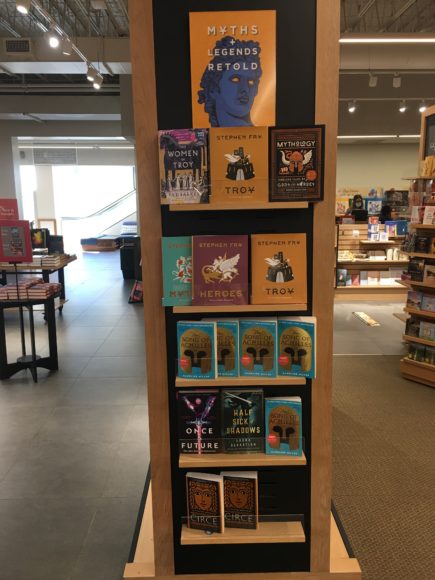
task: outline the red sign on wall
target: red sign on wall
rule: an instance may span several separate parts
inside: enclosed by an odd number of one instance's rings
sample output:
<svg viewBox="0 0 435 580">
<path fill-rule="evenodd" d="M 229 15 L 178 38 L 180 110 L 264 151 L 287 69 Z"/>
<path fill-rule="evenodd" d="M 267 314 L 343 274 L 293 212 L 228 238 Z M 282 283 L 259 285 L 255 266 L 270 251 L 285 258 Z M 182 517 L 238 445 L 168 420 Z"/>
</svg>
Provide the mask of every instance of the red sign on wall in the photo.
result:
<svg viewBox="0 0 435 580">
<path fill-rule="evenodd" d="M 6 199 L 1 197 L 0 202 L 0 220 L 5 220 L 12 219 L 19 220 L 17 199 L 11 198 Z"/>
</svg>

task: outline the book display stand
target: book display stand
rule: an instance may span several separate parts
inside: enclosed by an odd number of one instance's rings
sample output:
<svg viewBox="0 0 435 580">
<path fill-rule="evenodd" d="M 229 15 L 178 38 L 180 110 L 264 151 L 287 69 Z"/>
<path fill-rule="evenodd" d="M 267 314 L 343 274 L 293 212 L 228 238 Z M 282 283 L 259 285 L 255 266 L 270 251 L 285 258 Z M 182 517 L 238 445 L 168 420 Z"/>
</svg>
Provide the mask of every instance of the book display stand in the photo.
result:
<svg viewBox="0 0 435 580">
<path fill-rule="evenodd" d="M 179 4 L 164 0 L 130 0 L 131 45 L 143 276 L 151 466 L 151 483 L 132 560 L 126 567 L 124 578 L 207 579 L 292 580 L 334 578 L 353 580 L 361 577 L 357 562 L 333 547 L 341 542 L 334 523 L 331 527 L 331 417 L 332 343 L 335 177 L 338 95 L 339 0 L 311 0 L 301 3 L 254 0 L 188 0 Z M 276 10 L 276 128 L 325 124 L 324 200 L 314 204 L 289 202 L 241 204 L 161 206 L 157 131 L 193 127 L 190 77 L 189 12 L 242 12 L 252 10 Z M 234 378 L 230 387 L 260 386 L 268 396 L 299 396 L 303 403 L 303 454 L 297 457 L 261 454 L 223 454 L 179 455 L 176 396 L 179 387 L 195 388 L 191 381 L 177 377 L 177 322 L 199 320 L 217 315 L 230 318 L 304 315 L 317 317 L 317 374 L 314 380 L 297 377 L 264 379 Z M 307 242 L 307 300 L 297 304 L 162 307 L 162 237 L 213 235 L 230 235 L 305 233 Z M 226 467 L 256 469 L 259 478 L 260 522 L 257 529 L 225 529 L 224 533 L 209 534 L 186 527 L 186 472 L 196 470 L 217 474 Z M 218 389 L 230 384 L 225 377 L 200 383 Z"/>
</svg>

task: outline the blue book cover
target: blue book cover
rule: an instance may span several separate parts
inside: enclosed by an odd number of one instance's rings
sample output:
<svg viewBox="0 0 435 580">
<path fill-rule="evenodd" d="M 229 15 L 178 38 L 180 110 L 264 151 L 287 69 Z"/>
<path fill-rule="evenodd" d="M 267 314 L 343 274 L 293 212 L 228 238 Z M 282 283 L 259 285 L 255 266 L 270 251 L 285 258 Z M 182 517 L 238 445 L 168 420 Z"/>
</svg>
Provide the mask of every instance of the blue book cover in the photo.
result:
<svg viewBox="0 0 435 580">
<path fill-rule="evenodd" d="M 190 236 L 182 236 L 180 237 L 162 237 L 162 244 L 163 284 L 163 297 L 162 302 L 163 306 L 187 306 L 192 304 L 192 240 Z"/>
<path fill-rule="evenodd" d="M 433 312 L 435 312 L 435 296 L 423 294 L 423 295 L 421 303 L 421 310 Z"/>
<path fill-rule="evenodd" d="M 238 320 L 217 320 L 217 367 L 218 377 L 239 377 L 239 325 Z"/>
<path fill-rule="evenodd" d="M 278 376 L 297 376 L 315 379 L 316 367 L 316 317 L 294 317 L 292 318 L 278 318 Z"/>
<path fill-rule="evenodd" d="M 302 405 L 300 397 L 273 397 L 265 399 L 265 434 L 266 454 L 302 456 Z"/>
<path fill-rule="evenodd" d="M 277 319 L 250 320 L 239 319 L 239 336 L 240 376 L 245 377 L 276 377 L 277 373 Z"/>
<path fill-rule="evenodd" d="M 178 366 L 178 375 L 180 378 L 204 380 L 216 378 L 216 347 L 217 343 L 216 336 L 216 322 L 210 322 L 178 321 L 177 326 Z"/>
</svg>

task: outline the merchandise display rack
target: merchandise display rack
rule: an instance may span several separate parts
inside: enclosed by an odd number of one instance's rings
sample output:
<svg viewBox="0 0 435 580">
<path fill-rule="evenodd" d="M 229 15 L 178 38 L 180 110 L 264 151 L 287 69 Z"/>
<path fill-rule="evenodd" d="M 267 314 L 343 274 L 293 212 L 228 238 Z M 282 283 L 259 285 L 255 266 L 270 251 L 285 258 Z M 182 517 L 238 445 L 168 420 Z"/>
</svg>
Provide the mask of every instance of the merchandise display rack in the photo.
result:
<svg viewBox="0 0 435 580">
<path fill-rule="evenodd" d="M 333 288 L 330 276 L 334 261 L 334 231 L 332 226 L 334 214 L 337 111 L 329 104 L 338 100 L 338 62 L 339 0 L 312 0 L 294 7 L 279 1 L 188 1 L 175 6 L 166 1 L 130 0 L 131 43 L 142 254 L 144 269 L 144 299 L 152 488 L 148 494 L 133 561 L 126 565 L 124 578 L 152 578 L 188 580 L 217 580 L 224 573 L 226 580 L 293 580 L 335 578 L 354 580 L 362 578 L 356 560 L 344 556 L 331 519 L 331 413 Z M 277 54 L 289 52 L 289 42 L 303 42 L 306 57 L 292 107 L 294 88 L 283 60 L 277 70 L 277 126 L 326 124 L 325 200 L 317 204 L 263 204 L 250 207 L 218 207 L 160 206 L 157 130 L 191 127 L 188 37 L 188 11 L 261 10 L 277 10 Z M 200 320 L 204 314 L 217 312 L 241 318 L 260 312 L 270 315 L 303 314 L 317 316 L 317 375 L 315 380 L 278 378 L 261 382 L 271 395 L 298 395 L 302 398 L 304 429 L 304 455 L 297 457 L 260 454 L 180 456 L 178 452 L 176 401 L 177 388 L 188 385 L 176 377 L 177 342 L 176 337 L 177 320 Z M 241 307 L 162 307 L 162 236 L 213 234 L 229 235 L 261 233 L 307 233 L 308 303 L 297 305 L 248 305 Z M 259 468 L 260 486 L 268 484 L 280 511 L 263 515 L 291 514 L 291 521 L 261 521 L 258 530 L 225 530 L 224 534 L 208 534 L 185 528 L 185 474 L 187 469 L 205 468 L 215 472 L 226 466 Z M 302 23 L 299 39 L 292 39 L 286 28 L 295 16 L 296 8 Z M 235 379 L 232 386 L 256 385 L 261 383 Z M 331 537 L 338 546 L 339 557 L 331 556 Z M 217 379 L 206 384 L 225 387 L 225 380 Z M 176 72 L 169 78 L 169 62 Z M 176 95 L 176 105 L 170 95 Z"/>
</svg>

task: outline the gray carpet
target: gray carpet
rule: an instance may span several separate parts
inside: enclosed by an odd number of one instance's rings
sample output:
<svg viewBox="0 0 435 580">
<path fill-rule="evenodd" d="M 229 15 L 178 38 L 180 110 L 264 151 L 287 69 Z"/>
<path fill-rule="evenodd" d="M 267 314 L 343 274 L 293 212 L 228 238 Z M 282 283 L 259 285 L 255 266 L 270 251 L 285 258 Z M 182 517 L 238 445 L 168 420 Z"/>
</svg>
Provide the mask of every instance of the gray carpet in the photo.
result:
<svg viewBox="0 0 435 580">
<path fill-rule="evenodd" d="M 333 422 L 333 500 L 363 571 L 363 580 L 435 580 L 435 390 L 401 378 L 398 369 L 400 356 L 371 356 L 334 356 Z"/>
</svg>

